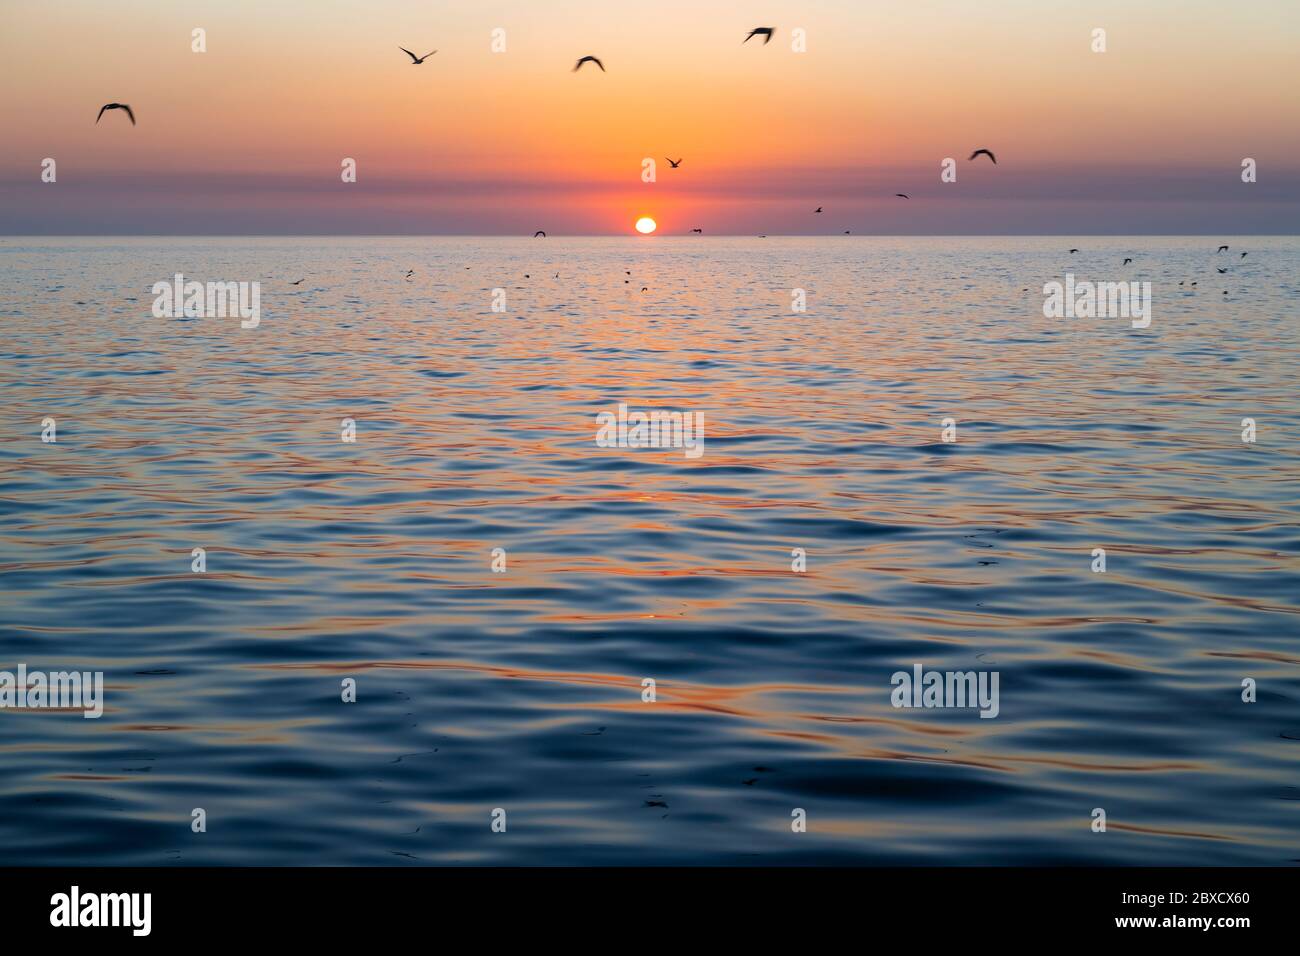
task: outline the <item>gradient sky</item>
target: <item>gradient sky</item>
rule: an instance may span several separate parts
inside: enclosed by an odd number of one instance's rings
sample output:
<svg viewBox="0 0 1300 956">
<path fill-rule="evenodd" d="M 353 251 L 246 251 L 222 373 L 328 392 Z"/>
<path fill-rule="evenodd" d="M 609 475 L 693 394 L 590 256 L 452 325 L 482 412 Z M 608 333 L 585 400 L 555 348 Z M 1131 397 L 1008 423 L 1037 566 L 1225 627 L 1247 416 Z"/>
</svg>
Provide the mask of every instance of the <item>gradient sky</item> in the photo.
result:
<svg viewBox="0 0 1300 956">
<path fill-rule="evenodd" d="M 670 235 L 701 226 L 707 234 L 1210 234 L 1295 233 L 1300 222 L 1300 4 L 1294 0 L 1122 0 L 879 0 L 655 0 L 545 0 L 430 3 L 426 0 L 112 0 L 0 0 L 0 129 L 0 234 L 532 234 L 628 234 L 637 216 L 652 215 Z M 96 126 L 97 109 L 109 100 L 132 104 L 140 125 L 111 112 Z M 948 155 L 959 159 L 958 183 L 941 184 L 938 163 Z M 970 150 L 986 146 L 998 153 L 998 167 L 965 162 Z M 740 41 L 758 24 L 778 28 L 771 45 Z M 1259 163 L 1259 183 L 1240 183 L 1240 162 L 1249 155 Z M 358 183 L 340 182 L 341 158 L 358 160 Z M 641 159 L 660 162 L 658 183 L 641 183 Z M 1089 51 L 1092 28 L 1107 29 L 1108 53 Z M 58 183 L 39 181 L 42 158 L 57 159 Z M 602 58 L 609 72 L 571 66 L 588 52 Z M 208 53 L 190 52 L 192 28 L 206 28 Z M 793 27 L 807 30 L 808 53 L 790 52 Z M 397 46 L 438 54 L 415 68 Z M 507 30 L 507 53 L 490 52 L 492 28 Z M 686 158 L 680 170 L 668 170 L 665 156 Z"/>
</svg>

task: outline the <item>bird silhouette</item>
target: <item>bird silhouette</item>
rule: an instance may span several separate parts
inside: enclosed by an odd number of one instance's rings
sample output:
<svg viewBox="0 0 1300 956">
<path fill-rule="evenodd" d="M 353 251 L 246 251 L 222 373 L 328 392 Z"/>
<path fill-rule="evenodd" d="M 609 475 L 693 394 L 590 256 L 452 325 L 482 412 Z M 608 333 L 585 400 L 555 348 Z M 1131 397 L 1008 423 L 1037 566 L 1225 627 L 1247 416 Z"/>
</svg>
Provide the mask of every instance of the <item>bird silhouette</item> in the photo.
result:
<svg viewBox="0 0 1300 956">
<path fill-rule="evenodd" d="M 289 284 L 296 286 L 301 284 L 305 279 L 305 276 L 304 279 L 301 279 L 291 283 Z"/>
<path fill-rule="evenodd" d="M 588 55 L 579 59 L 574 66 L 573 71 L 576 72 L 581 69 L 584 63 L 591 62 L 600 68 L 602 72 L 606 72 L 602 62 L 595 56 Z"/>
<path fill-rule="evenodd" d="M 412 65 L 421 65 L 430 56 L 434 55 L 438 50 L 435 50 L 421 57 L 417 57 L 414 53 L 399 46 L 401 50 L 411 57 L 412 61 Z"/>
<path fill-rule="evenodd" d="M 133 126 L 136 125 L 136 120 L 132 109 L 129 105 L 120 103 L 108 103 L 101 107 L 96 120 L 96 125 L 100 120 L 104 112 L 108 110 L 113 110 L 120 109 L 126 112 Z"/>
<path fill-rule="evenodd" d="M 1072 248 L 1068 250 L 1070 254 L 1078 253 L 1076 252 L 1080 251 L 1076 248 Z"/>
<path fill-rule="evenodd" d="M 669 158 L 665 157 L 666 160 L 670 163 L 670 167 L 674 169 L 678 168 L 683 160 L 681 159 L 674 161 Z"/>
<path fill-rule="evenodd" d="M 898 193 L 894 196 L 901 198 L 908 199 L 910 198 L 907 194 Z"/>
<path fill-rule="evenodd" d="M 1133 258 L 1125 258 L 1123 261 L 1124 266 L 1133 262 Z"/>
<path fill-rule="evenodd" d="M 702 229 L 700 228 L 695 228 L 690 231 L 695 234 L 702 234 Z"/>
<path fill-rule="evenodd" d="M 1244 251 L 1240 253 L 1240 257 L 1244 259 L 1247 255 L 1247 252 Z"/>
<path fill-rule="evenodd" d="M 814 213 L 822 213 L 823 211 L 823 207 L 819 206 L 814 211 Z"/>
<path fill-rule="evenodd" d="M 764 46 L 771 41 L 775 28 L 771 27 L 759 27 L 753 29 L 742 42 L 746 43 L 755 36 L 764 36 Z"/>
<path fill-rule="evenodd" d="M 539 230 L 534 234 L 534 238 L 539 237 L 546 237 L 546 231 Z"/>
<path fill-rule="evenodd" d="M 1228 245 L 1222 245 L 1218 247 L 1217 253 L 1219 253 L 1230 250 Z"/>
<path fill-rule="evenodd" d="M 1227 272 L 1229 270 L 1226 268 L 1218 268 L 1217 270 L 1219 274 L 1223 274 Z"/>
<path fill-rule="evenodd" d="M 976 159 L 976 157 L 982 154 L 987 156 L 996 166 L 997 161 L 993 153 L 989 150 L 985 148 L 979 148 L 972 152 L 968 161 L 972 161 Z"/>
</svg>

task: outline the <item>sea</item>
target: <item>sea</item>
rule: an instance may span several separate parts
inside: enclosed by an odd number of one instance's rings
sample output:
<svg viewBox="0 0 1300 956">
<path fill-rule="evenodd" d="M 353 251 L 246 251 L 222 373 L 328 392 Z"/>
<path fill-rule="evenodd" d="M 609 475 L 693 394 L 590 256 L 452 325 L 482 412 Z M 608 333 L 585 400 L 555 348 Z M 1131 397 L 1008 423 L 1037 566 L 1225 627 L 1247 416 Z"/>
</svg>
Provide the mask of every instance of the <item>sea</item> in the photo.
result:
<svg viewBox="0 0 1300 956">
<path fill-rule="evenodd" d="M 0 672 L 103 672 L 102 717 L 70 707 L 0 706 L 0 865 L 1295 865 L 1300 857 L 1300 247 L 1297 237 L 1189 237 L 88 238 L 0 237 Z M 1148 295 L 1143 320 L 1102 305 L 1052 315 L 1051 288 L 1105 282 Z M 647 421 L 655 411 L 700 424 L 698 455 L 669 426 L 597 442 L 601 420 Z M 240 283 L 258 307 L 242 315 L 206 298 L 207 283 Z M 996 691 L 996 707 L 954 695 L 967 676 Z"/>
</svg>

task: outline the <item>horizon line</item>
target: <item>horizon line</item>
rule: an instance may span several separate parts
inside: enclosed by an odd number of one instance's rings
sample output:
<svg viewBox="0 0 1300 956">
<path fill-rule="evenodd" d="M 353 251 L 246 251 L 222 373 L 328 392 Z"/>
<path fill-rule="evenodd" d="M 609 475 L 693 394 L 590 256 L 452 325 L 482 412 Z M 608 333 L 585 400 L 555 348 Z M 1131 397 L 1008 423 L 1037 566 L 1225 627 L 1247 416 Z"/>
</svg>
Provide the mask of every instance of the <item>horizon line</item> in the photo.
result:
<svg viewBox="0 0 1300 956">
<path fill-rule="evenodd" d="M 757 235 L 750 233 L 713 233 L 701 236 L 688 233 L 643 234 L 631 233 L 581 233 L 549 234 L 543 239 L 635 239 L 643 242 L 661 239 L 693 239 L 724 238 L 733 239 L 782 238 L 887 239 L 1004 238 L 1208 238 L 1225 236 L 1271 238 L 1300 238 L 1300 232 L 1225 232 L 1156 233 L 1124 232 L 1019 233 L 856 233 L 848 235 L 833 233 L 772 233 Z M 52 233 L 0 233 L 0 240 L 74 238 L 111 239 L 154 238 L 160 239 L 247 238 L 253 239 L 336 238 L 345 239 L 390 238 L 531 239 L 539 238 L 522 233 L 252 233 L 245 232 L 213 233 Z"/>
</svg>

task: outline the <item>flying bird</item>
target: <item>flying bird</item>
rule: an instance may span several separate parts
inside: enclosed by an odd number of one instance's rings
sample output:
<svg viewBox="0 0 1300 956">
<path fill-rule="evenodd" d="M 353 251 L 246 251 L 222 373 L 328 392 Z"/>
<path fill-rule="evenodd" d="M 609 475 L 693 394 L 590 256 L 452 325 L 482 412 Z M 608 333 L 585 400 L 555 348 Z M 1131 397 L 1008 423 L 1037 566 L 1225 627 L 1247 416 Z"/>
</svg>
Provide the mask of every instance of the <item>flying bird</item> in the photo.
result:
<svg viewBox="0 0 1300 956">
<path fill-rule="evenodd" d="M 104 112 L 110 110 L 120 109 L 125 111 L 129 117 L 133 126 L 137 124 L 131 107 L 127 104 L 115 103 L 108 103 L 101 107 L 96 120 L 96 125 L 100 120 Z"/>
<path fill-rule="evenodd" d="M 747 42 L 756 35 L 764 37 L 764 45 L 770 42 L 774 33 L 775 28 L 769 27 L 759 27 L 753 29 L 742 42 Z"/>
<path fill-rule="evenodd" d="M 576 72 L 587 62 L 591 62 L 600 68 L 602 72 L 606 72 L 602 62 L 595 56 L 588 55 L 579 59 L 576 63 L 572 71 Z"/>
<path fill-rule="evenodd" d="M 539 230 L 534 234 L 534 238 L 541 237 L 546 237 L 546 231 Z"/>
<path fill-rule="evenodd" d="M 1247 252 L 1243 251 L 1240 255 L 1241 258 L 1245 258 L 1247 256 Z"/>
<path fill-rule="evenodd" d="M 669 158 L 665 157 L 666 160 L 670 163 L 670 167 L 674 169 L 678 168 L 683 160 L 681 159 L 674 161 Z"/>
<path fill-rule="evenodd" d="M 1133 258 L 1125 258 L 1123 261 L 1124 266 L 1133 262 Z"/>
<path fill-rule="evenodd" d="M 1228 251 L 1229 247 L 1228 245 L 1221 245 L 1216 252 L 1220 253 L 1226 251 Z"/>
<path fill-rule="evenodd" d="M 1076 248 L 1072 248 L 1068 250 L 1070 254 L 1078 253 L 1076 252 L 1080 251 Z"/>
<path fill-rule="evenodd" d="M 908 199 L 910 198 L 907 194 L 898 193 L 894 196 L 901 198 Z"/>
<path fill-rule="evenodd" d="M 987 155 L 992 162 L 996 165 L 997 161 L 993 153 L 989 150 L 985 148 L 981 148 L 972 152 L 968 161 L 972 161 L 976 159 L 976 157 L 982 154 Z"/>
<path fill-rule="evenodd" d="M 405 278 L 409 280 L 413 275 L 414 274 L 414 270 L 408 270 L 408 272 L 405 277 Z"/>
<path fill-rule="evenodd" d="M 851 231 L 849 230 L 845 230 L 844 233 L 846 235 L 850 235 L 851 233 Z"/>
<path fill-rule="evenodd" d="M 814 213 L 822 213 L 824 209 L 820 206 L 814 210 Z"/>
<path fill-rule="evenodd" d="M 437 51 L 437 50 L 432 51 L 422 57 L 417 57 L 414 53 L 399 46 L 401 50 L 411 57 L 412 61 L 412 65 L 420 65 L 430 56 L 434 55 Z"/>
<path fill-rule="evenodd" d="M 1226 268 L 1218 268 L 1217 270 L 1219 274 L 1223 274 L 1227 272 L 1229 270 Z"/>
<path fill-rule="evenodd" d="M 702 234 L 702 229 L 700 228 L 695 228 L 690 231 L 695 234 Z"/>
<path fill-rule="evenodd" d="M 291 283 L 289 284 L 296 286 L 302 283 L 305 279 L 305 276 L 304 278 Z"/>
</svg>

